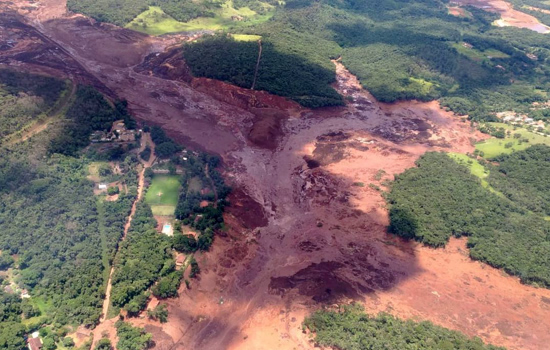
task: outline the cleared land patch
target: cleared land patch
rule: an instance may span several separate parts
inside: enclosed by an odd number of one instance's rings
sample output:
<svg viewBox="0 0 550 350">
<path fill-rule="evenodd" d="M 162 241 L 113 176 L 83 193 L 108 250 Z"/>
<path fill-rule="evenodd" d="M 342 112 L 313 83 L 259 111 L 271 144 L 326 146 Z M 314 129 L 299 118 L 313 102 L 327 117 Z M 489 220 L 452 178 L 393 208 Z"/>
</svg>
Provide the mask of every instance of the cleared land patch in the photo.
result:
<svg viewBox="0 0 550 350">
<path fill-rule="evenodd" d="M 532 145 L 537 144 L 544 144 L 550 146 L 550 137 L 531 132 L 524 128 L 519 127 L 514 130 L 514 127 L 510 125 L 502 123 L 487 123 L 497 128 L 503 128 L 507 131 L 510 131 L 511 136 L 503 138 L 504 139 L 494 138 L 488 139 L 477 144 L 476 149 L 483 153 L 483 157 L 490 159 L 502 154 L 509 154 L 515 151 L 525 150 Z M 520 134 L 521 138 L 514 138 L 513 134 Z M 524 142 L 526 138 L 529 142 Z"/>
<path fill-rule="evenodd" d="M 160 175 L 155 175 L 145 197 L 147 204 L 150 205 L 154 215 L 159 215 L 164 216 L 173 215 L 178 201 L 180 184 L 178 176 Z"/>
<path fill-rule="evenodd" d="M 226 30 L 230 28 L 243 27 L 254 25 L 267 21 L 273 14 L 271 10 L 275 7 L 266 3 L 263 4 L 266 10 L 266 14 L 259 14 L 247 7 L 235 9 L 232 1 L 228 1 L 213 11 L 214 16 L 210 17 L 201 16 L 186 22 L 182 22 L 177 20 L 165 13 L 161 7 L 157 6 L 150 6 L 149 9 L 141 13 L 129 23 L 125 27 L 133 30 L 151 35 L 160 35 L 169 33 L 208 30 Z M 243 38 L 249 35 L 242 35 Z"/>
</svg>

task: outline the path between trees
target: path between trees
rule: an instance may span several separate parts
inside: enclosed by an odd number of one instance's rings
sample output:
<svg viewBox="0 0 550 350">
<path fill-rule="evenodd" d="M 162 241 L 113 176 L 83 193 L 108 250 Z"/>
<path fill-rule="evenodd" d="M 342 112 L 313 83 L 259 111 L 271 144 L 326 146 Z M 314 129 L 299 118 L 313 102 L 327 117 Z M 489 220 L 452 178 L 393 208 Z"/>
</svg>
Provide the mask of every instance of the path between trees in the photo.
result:
<svg viewBox="0 0 550 350">
<path fill-rule="evenodd" d="M 136 210 L 137 204 L 142 198 L 145 181 L 145 173 L 146 169 L 151 167 L 156 159 L 155 154 L 155 146 L 151 138 L 149 133 L 143 133 L 141 139 L 141 145 L 138 151 L 138 158 L 142 165 L 142 167 L 138 175 L 138 183 L 137 194 L 126 222 L 124 229 L 123 235 L 119 243 L 116 255 L 120 247 L 120 243 L 125 240 L 128 232 L 131 226 L 131 223 Z M 110 304 L 112 285 L 112 278 L 114 270 L 114 260 L 110 272 L 105 294 L 102 311 L 102 315 L 100 319 L 100 324 L 95 329 L 93 333 L 92 348 L 101 337 L 103 332 L 107 331 L 113 326 L 110 324 L 106 324 L 107 316 Z M 143 160 L 139 155 L 148 145 L 151 150 L 151 155 L 148 161 Z"/>
</svg>

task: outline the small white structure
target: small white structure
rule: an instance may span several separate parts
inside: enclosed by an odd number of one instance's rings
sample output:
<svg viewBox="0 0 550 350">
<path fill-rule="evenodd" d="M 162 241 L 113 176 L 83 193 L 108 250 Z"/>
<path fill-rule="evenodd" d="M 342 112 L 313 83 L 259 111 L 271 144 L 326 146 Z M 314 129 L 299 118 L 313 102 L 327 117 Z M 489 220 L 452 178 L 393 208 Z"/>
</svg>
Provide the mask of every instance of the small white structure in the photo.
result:
<svg viewBox="0 0 550 350">
<path fill-rule="evenodd" d="M 98 186 L 98 187 L 100 190 L 104 190 L 108 188 L 108 185 L 104 183 L 100 183 Z"/>
</svg>

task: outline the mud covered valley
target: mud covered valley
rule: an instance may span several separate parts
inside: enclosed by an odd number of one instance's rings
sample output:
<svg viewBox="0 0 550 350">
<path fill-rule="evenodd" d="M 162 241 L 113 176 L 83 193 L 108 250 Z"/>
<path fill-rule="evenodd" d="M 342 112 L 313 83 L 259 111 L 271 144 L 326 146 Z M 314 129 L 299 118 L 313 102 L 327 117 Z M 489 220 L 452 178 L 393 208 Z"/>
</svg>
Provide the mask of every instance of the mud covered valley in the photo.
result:
<svg viewBox="0 0 550 350">
<path fill-rule="evenodd" d="M 433 249 L 387 234 L 388 213 L 381 191 L 394 176 L 411 167 L 426 151 L 473 152 L 475 142 L 487 137 L 471 127 L 470 123 L 439 108 L 438 103 L 402 102 L 391 104 L 378 103 L 338 61 L 334 61 L 338 78 L 334 88 L 348 99 L 347 106 L 309 110 L 289 100 L 263 92 L 247 90 L 213 80 L 192 77 L 180 53 L 180 43 L 192 39 L 184 35 L 148 36 L 105 24 L 99 24 L 83 16 L 68 14 L 63 0 L 45 0 L 38 3 L 18 0 L 0 3 L 0 64 L 21 70 L 48 74 L 95 86 L 108 96 L 126 99 L 135 118 L 161 127 L 172 137 L 186 146 L 220 154 L 224 162 L 224 177 L 233 188 L 225 218 L 229 230 L 217 238 L 211 250 L 199 258 L 203 275 L 190 291 L 182 285 L 179 298 L 168 300 L 169 322 L 164 324 L 144 319 L 131 320 L 151 331 L 157 349 L 313 349 L 309 335 L 302 332 L 302 319 L 315 309 L 356 300 L 370 313 L 385 311 L 397 316 L 429 321 L 511 349 L 544 349 L 550 342 L 550 324 L 543 321 L 550 318 L 550 291 L 520 284 L 519 280 L 468 257 L 465 240 L 453 239 L 446 249 Z"/>
</svg>

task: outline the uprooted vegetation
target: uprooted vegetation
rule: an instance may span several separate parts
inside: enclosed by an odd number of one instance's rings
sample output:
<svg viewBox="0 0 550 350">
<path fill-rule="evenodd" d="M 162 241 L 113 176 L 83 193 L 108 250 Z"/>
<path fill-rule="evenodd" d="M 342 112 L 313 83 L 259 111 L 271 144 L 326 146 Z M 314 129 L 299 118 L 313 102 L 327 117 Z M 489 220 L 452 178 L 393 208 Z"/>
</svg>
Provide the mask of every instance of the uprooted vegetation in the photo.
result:
<svg viewBox="0 0 550 350">
<path fill-rule="evenodd" d="M 403 237 L 415 239 L 432 246 L 444 246 L 450 236 L 467 236 L 471 257 L 485 262 L 520 277 L 522 281 L 550 286 L 550 267 L 547 257 L 550 252 L 550 223 L 543 218 L 549 214 L 548 181 L 546 175 L 549 169 L 550 147 L 539 145 L 516 153 L 499 157 L 500 165 L 485 165 L 491 170 L 487 182 L 503 196 L 482 186 L 481 180 L 466 167 L 458 163 L 443 153 L 427 153 L 417 163 L 417 168 L 410 169 L 398 176 L 388 195 L 388 201 L 391 205 L 390 214 L 390 231 Z"/>
</svg>

